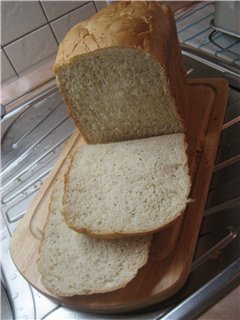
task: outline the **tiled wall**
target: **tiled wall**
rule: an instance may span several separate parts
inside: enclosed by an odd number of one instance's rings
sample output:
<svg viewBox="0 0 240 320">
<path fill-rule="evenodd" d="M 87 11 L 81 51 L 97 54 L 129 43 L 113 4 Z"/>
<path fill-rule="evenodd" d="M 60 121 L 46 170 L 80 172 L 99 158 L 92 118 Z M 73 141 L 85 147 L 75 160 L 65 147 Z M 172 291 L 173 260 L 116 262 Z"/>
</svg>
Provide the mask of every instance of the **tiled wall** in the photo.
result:
<svg viewBox="0 0 240 320">
<path fill-rule="evenodd" d="M 8 83 L 26 73 L 27 71 L 37 67 L 55 56 L 60 42 L 71 27 L 82 20 L 84 20 L 96 13 L 98 10 L 107 5 L 107 1 L 1 1 L 1 27 L 2 31 L 1 40 L 1 79 L 2 83 Z"/>
</svg>

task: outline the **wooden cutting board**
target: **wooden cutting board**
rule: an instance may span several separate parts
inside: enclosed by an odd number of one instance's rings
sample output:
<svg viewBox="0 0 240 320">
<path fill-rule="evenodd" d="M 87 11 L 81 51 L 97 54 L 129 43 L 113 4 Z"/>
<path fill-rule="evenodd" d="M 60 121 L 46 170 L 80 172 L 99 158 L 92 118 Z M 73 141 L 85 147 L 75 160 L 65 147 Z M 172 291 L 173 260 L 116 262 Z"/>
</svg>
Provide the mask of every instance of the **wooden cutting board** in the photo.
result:
<svg viewBox="0 0 240 320">
<path fill-rule="evenodd" d="M 66 144 L 55 166 L 37 194 L 28 211 L 18 226 L 11 240 L 10 251 L 12 258 L 17 268 L 27 281 L 40 292 L 62 304 L 86 311 L 103 312 L 121 312 L 139 309 L 160 302 L 176 293 L 182 286 L 188 277 L 202 218 L 220 135 L 228 97 L 228 83 L 223 79 L 216 79 L 199 79 L 190 81 L 190 103 L 188 108 L 187 131 L 189 162 L 193 183 L 190 197 L 195 200 L 189 204 L 183 216 L 173 225 L 155 235 L 154 238 L 148 263 L 140 269 L 136 277 L 124 288 L 108 293 L 85 296 L 76 296 L 68 298 L 54 296 L 43 287 L 37 267 L 38 251 L 43 228 L 47 218 L 48 212 L 49 199 L 53 186 L 62 175 L 68 165 L 70 156 L 76 147 L 85 143 L 80 134 L 76 131 Z"/>
</svg>

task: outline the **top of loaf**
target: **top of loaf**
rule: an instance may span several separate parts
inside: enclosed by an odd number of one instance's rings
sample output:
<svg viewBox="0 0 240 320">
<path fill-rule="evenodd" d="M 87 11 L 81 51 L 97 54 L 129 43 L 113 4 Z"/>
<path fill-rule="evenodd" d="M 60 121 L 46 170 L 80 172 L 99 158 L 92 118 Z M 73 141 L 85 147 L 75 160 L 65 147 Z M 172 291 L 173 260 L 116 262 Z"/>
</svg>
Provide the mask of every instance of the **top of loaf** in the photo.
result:
<svg viewBox="0 0 240 320">
<path fill-rule="evenodd" d="M 156 56 L 164 65 L 168 61 L 163 61 L 167 57 L 160 52 L 162 51 L 169 52 L 168 45 L 170 41 L 166 41 L 171 29 L 175 25 L 171 11 L 169 7 L 165 5 L 161 5 L 157 2 L 140 2 L 142 1 L 133 2 L 121 1 L 121 2 L 113 4 L 103 9 L 89 19 L 79 23 L 70 30 L 60 45 L 53 71 L 57 72 L 58 68 L 80 54 L 84 54 L 96 50 L 111 47 L 117 47 L 121 46 L 128 47 L 135 47 L 146 51 Z M 176 38 L 176 34 L 170 34 Z"/>
</svg>

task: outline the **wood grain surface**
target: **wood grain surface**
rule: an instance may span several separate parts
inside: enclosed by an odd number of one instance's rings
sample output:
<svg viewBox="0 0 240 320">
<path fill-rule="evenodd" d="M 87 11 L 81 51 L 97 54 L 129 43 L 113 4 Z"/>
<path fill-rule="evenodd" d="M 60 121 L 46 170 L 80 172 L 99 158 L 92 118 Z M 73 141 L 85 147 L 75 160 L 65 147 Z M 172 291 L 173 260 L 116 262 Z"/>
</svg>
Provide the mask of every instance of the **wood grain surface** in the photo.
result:
<svg viewBox="0 0 240 320">
<path fill-rule="evenodd" d="M 220 135 L 228 97 L 228 83 L 223 79 L 191 79 L 189 96 L 190 100 L 187 123 L 187 139 L 190 171 L 193 183 L 190 196 L 193 201 L 188 206 L 182 217 L 171 226 L 154 235 L 151 251 L 148 263 L 140 269 L 136 277 L 124 288 L 112 292 L 87 296 L 76 296 L 68 298 L 54 296 L 45 289 L 41 283 L 37 265 L 38 251 L 43 229 L 47 219 L 50 194 L 55 183 L 64 173 L 68 165 L 70 156 L 77 146 L 85 143 L 77 131 L 72 136 L 65 145 L 58 161 L 39 191 L 30 207 L 14 233 L 10 245 L 10 252 L 13 260 L 18 270 L 29 283 L 40 292 L 59 303 L 85 311 L 104 312 L 122 312 L 139 309 L 160 302 L 176 293 L 184 284 L 189 274 L 202 218 Z"/>
</svg>

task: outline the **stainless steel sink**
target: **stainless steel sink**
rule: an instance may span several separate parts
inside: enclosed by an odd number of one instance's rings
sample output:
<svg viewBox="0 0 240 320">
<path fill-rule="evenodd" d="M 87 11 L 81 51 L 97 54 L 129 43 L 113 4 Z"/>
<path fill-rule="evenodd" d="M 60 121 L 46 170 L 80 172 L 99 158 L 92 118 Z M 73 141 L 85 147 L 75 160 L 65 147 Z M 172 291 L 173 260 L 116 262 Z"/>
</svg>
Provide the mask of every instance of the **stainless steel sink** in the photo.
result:
<svg viewBox="0 0 240 320">
<path fill-rule="evenodd" d="M 59 305 L 40 294 L 28 284 L 18 272 L 11 259 L 8 248 L 11 236 L 46 177 L 56 161 L 64 143 L 72 133 L 75 127 L 72 121 L 68 116 L 66 108 L 53 81 L 42 91 L 32 92 L 18 101 L 14 101 L 5 107 L 7 112 L 1 122 L 2 128 L 2 184 L 1 188 L 2 196 L 2 242 L 3 246 L 2 273 L 2 292 L 4 308 L 2 318 L 9 319 L 58 319 L 194 319 L 240 282 L 240 276 L 238 272 L 240 268 L 240 187 L 240 90 L 238 70 L 209 59 L 183 47 L 184 61 L 189 72 L 189 77 L 228 77 L 230 85 L 230 96 L 217 156 L 204 216 L 199 236 L 191 273 L 187 282 L 181 290 L 173 297 L 153 307 L 130 314 L 114 315 L 88 314 Z"/>
</svg>

